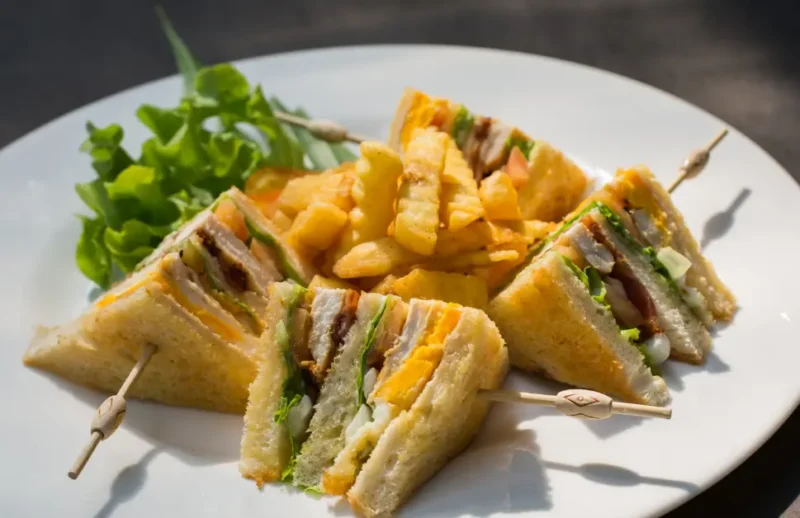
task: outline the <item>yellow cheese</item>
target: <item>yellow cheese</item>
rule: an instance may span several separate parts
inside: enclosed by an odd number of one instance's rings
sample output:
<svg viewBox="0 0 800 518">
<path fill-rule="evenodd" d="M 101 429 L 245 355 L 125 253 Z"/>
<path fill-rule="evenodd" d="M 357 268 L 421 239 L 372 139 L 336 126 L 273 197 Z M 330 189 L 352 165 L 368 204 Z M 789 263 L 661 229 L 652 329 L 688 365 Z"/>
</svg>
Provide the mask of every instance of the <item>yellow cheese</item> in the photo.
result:
<svg viewBox="0 0 800 518">
<path fill-rule="evenodd" d="M 376 397 L 401 409 L 408 410 L 420 394 L 438 366 L 443 355 L 443 344 L 445 339 L 453 330 L 460 320 L 461 312 L 460 306 L 453 304 L 448 304 L 429 335 L 424 339 L 422 345 L 417 346 L 406 361 L 402 365 L 378 390 Z"/>
<path fill-rule="evenodd" d="M 158 272 L 154 272 L 120 292 L 106 295 L 95 302 L 95 308 L 100 309 L 109 305 L 121 298 L 127 297 L 151 282 L 159 285 L 163 292 L 172 297 L 180 305 L 199 319 L 205 325 L 224 339 L 233 342 L 242 340 L 242 336 L 239 331 L 220 319 L 194 304 L 178 289 Z"/>
<path fill-rule="evenodd" d="M 449 103 L 446 99 L 431 98 L 421 92 L 414 92 L 411 106 L 405 116 L 405 120 L 400 135 L 400 140 L 403 150 L 410 140 L 414 129 L 441 125 L 448 112 Z"/>
<path fill-rule="evenodd" d="M 625 170 L 617 173 L 616 189 L 616 193 L 620 200 L 626 200 L 632 208 L 645 210 L 653 222 L 666 239 L 670 234 L 666 226 L 666 214 L 648 187 L 633 170 Z"/>
</svg>

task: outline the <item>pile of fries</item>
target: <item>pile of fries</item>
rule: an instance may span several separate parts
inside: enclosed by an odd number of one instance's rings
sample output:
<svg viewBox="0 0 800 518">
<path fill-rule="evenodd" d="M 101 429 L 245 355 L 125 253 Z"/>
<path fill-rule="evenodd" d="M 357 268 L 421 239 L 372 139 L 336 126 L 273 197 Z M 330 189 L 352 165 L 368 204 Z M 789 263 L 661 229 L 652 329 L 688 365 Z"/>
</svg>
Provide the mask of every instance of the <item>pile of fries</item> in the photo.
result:
<svg viewBox="0 0 800 518">
<path fill-rule="evenodd" d="M 360 145 L 361 158 L 332 170 L 302 174 L 270 170 L 262 171 L 251 177 L 245 191 L 276 224 L 299 253 L 315 263 L 324 276 L 313 280 L 316 285 L 353 287 L 398 295 L 403 298 L 430 298 L 455 302 L 474 307 L 484 307 L 489 293 L 503 281 L 510 271 L 523 262 L 530 247 L 554 229 L 555 223 L 522 219 L 517 192 L 527 179 L 522 168 L 515 168 L 513 155 L 506 167 L 477 182 L 462 153 L 449 135 L 434 128 L 415 129 L 402 158 L 396 152 L 381 142 L 365 142 Z M 542 214 L 548 213 L 547 199 L 539 200 Z"/>
</svg>

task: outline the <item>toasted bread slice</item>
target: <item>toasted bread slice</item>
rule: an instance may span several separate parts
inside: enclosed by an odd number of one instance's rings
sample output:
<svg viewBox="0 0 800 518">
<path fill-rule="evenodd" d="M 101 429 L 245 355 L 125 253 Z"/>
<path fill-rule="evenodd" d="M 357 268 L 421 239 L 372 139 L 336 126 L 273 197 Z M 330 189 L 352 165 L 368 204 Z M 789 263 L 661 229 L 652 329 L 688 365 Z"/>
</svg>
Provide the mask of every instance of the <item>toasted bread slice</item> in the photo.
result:
<svg viewBox="0 0 800 518">
<path fill-rule="evenodd" d="M 551 250 L 536 259 L 516 276 L 514 280 L 490 302 L 488 311 L 507 343 L 512 364 L 524 370 L 543 372 L 550 377 L 561 382 L 610 394 L 632 402 L 663 405 L 669 401 L 669 392 L 663 380 L 651 373 L 638 349 L 622 336 L 615 319 L 590 297 L 585 287 L 565 264 L 555 250 Z"/>
<path fill-rule="evenodd" d="M 478 389 L 496 389 L 502 382 L 508 370 L 508 356 L 498 330 L 482 311 L 464 307 L 459 322 L 445 340 L 443 356 L 432 377 L 409 410 L 403 412 L 388 425 L 346 496 L 358 515 L 370 517 L 390 515 L 452 458 L 466 447 L 478 431 L 489 408 L 489 403 L 478 398 Z"/>
<path fill-rule="evenodd" d="M 77 383 L 107 392 L 116 392 L 138 358 L 144 345 L 149 343 L 157 346 L 157 351 L 128 393 L 129 397 L 153 400 L 173 405 L 186 406 L 231 413 L 243 413 L 247 402 L 248 386 L 255 375 L 257 350 L 237 321 L 195 286 L 176 287 L 176 281 L 158 261 L 118 287 L 93 305 L 91 309 L 77 320 L 65 326 L 39 331 L 23 357 L 26 365 L 49 371 Z M 172 267 L 180 269 L 180 261 L 175 257 L 164 258 L 176 262 Z M 194 311 L 187 310 L 185 303 L 193 307 Z M 185 293 L 189 289 L 196 289 L 195 293 Z"/>
</svg>

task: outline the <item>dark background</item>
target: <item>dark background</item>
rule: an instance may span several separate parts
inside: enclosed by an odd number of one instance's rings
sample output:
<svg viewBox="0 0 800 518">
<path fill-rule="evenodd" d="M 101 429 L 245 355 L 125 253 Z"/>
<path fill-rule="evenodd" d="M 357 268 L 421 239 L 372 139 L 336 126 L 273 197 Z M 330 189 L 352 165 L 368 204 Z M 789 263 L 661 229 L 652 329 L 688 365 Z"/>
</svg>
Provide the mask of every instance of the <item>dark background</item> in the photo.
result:
<svg viewBox="0 0 800 518">
<path fill-rule="evenodd" d="M 800 168 L 800 114 L 798 53 L 800 46 L 800 7 L 797 0 L 553 0 L 399 1 L 363 0 L 232 1 L 218 2 L 164 0 L 160 2 L 195 55 L 206 64 L 302 48 L 371 43 L 442 43 L 510 49 L 557 57 L 609 70 L 653 85 L 685 99 L 722 118 L 752 138 L 798 179 Z M 173 74 L 176 68 L 149 1 L 115 0 L 5 0 L 0 7 L 0 142 L 2 147 L 43 123 L 101 97 L 150 80 Z M 668 516 L 676 518 L 699 515 L 765 517 L 780 516 L 800 493 L 800 413 L 796 412 L 775 436 L 748 461 L 712 488 Z"/>
</svg>

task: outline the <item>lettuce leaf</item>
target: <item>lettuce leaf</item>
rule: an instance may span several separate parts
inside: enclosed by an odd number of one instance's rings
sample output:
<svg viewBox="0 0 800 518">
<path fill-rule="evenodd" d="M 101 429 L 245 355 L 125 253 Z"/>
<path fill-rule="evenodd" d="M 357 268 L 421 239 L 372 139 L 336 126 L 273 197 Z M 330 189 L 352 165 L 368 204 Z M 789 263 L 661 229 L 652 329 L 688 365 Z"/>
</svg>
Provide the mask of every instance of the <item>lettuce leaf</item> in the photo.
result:
<svg viewBox="0 0 800 518">
<path fill-rule="evenodd" d="M 287 421 L 289 411 L 298 404 L 306 393 L 306 385 L 302 373 L 293 356 L 291 338 L 287 323 L 291 323 L 293 312 L 306 293 L 305 289 L 297 285 L 293 285 L 292 290 L 286 297 L 285 303 L 287 307 L 286 318 L 278 322 L 274 331 L 274 338 L 282 353 L 284 362 L 287 370 L 287 375 L 283 383 L 282 393 L 278 408 L 273 417 L 275 423 L 286 426 L 292 453 L 290 460 L 281 475 L 281 481 L 287 481 L 291 480 L 297 456 L 300 450 L 300 443 L 295 438 L 295 431 L 289 429 Z"/>
<path fill-rule="evenodd" d="M 153 135 L 143 143 L 138 159 L 123 147 L 124 130 L 116 123 L 102 128 L 87 122 L 87 136 L 80 149 L 90 155 L 96 179 L 75 185 L 77 194 L 93 215 L 83 218 L 83 231 L 76 247 L 76 263 L 83 274 L 102 288 L 108 288 L 115 268 L 126 274 L 134 270 L 137 262 L 155 248 L 165 236 L 163 229 L 176 229 L 207 207 L 223 192 L 233 186 L 243 188 L 248 177 L 256 170 L 268 166 L 304 170 L 307 153 L 320 147 L 320 141 L 309 136 L 301 142 L 291 136 L 277 119 L 260 86 L 251 86 L 243 75 L 230 64 L 220 64 L 202 68 L 176 32 L 162 9 L 158 8 L 157 13 L 184 81 L 184 96 L 175 107 L 159 107 L 144 103 L 136 112 L 138 119 Z M 331 167 L 354 157 L 345 148 L 337 149 L 327 155 Z"/>
<path fill-rule="evenodd" d="M 360 355 L 360 361 L 359 376 L 357 380 L 357 399 L 359 407 L 366 402 L 366 396 L 363 391 L 364 378 L 368 368 L 367 358 L 370 351 L 373 347 L 377 336 L 377 331 L 380 323 L 387 308 L 389 298 L 385 297 L 376 315 L 370 321 L 368 325 L 365 342 Z"/>
<path fill-rule="evenodd" d="M 463 148 L 474 124 L 475 120 L 474 116 L 466 107 L 462 105 L 454 118 L 451 134 L 456 144 L 459 148 Z"/>
<path fill-rule="evenodd" d="M 568 256 L 560 255 L 562 260 L 586 287 L 591 297 L 605 308 L 610 310 L 610 306 L 605 298 L 607 290 L 598 270 L 591 266 L 586 266 L 582 271 Z"/>
<path fill-rule="evenodd" d="M 531 151 L 532 151 L 535 145 L 535 141 L 517 135 L 513 135 L 509 137 L 506 143 L 506 149 L 509 153 L 514 147 L 518 147 L 523 154 L 526 159 L 529 159 Z"/>
</svg>

